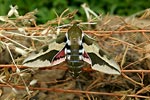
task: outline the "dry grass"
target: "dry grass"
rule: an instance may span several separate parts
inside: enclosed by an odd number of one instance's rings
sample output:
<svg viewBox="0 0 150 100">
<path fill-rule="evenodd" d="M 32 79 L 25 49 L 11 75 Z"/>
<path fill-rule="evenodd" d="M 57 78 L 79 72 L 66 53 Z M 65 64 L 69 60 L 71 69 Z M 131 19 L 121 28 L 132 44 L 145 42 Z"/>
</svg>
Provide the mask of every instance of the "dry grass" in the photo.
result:
<svg viewBox="0 0 150 100">
<path fill-rule="evenodd" d="M 66 20 L 72 18 L 76 12 L 74 12 L 64 15 L 64 13 L 59 17 L 42 25 L 36 25 L 36 21 L 34 15 L 36 11 L 31 12 L 23 16 L 18 16 L 14 18 L 8 17 L 6 16 L 0 17 L 1 21 L 0 26 L 0 80 L 0 99 L 4 100 L 33 100 L 31 99 L 40 100 L 101 100 L 150 100 L 150 43 L 150 30 L 149 26 L 150 21 L 148 17 L 148 12 L 144 12 L 141 16 L 136 17 L 136 15 L 124 18 L 117 16 L 104 16 L 100 19 L 94 20 L 98 23 L 95 25 L 82 25 L 83 31 L 88 34 L 92 36 L 98 40 L 100 46 L 105 50 L 111 54 L 121 67 L 122 74 L 118 76 L 109 75 L 97 72 L 90 69 L 84 69 L 79 79 L 74 79 L 68 74 L 66 64 L 64 63 L 54 67 L 37 69 L 32 69 L 21 65 L 23 60 L 27 54 L 27 53 L 48 43 L 51 39 L 56 38 L 57 33 L 64 34 L 68 28 L 60 28 L 60 30 L 56 29 L 55 25 L 61 24 Z M 20 51 L 16 51 L 17 47 Z"/>
</svg>

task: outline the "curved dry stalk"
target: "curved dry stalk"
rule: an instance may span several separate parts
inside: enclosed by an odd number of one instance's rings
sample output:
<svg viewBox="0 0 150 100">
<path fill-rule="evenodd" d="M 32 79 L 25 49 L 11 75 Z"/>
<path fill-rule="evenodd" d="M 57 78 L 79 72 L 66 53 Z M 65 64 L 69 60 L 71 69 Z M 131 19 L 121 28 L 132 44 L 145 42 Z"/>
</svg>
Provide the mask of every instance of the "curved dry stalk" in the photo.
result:
<svg viewBox="0 0 150 100">
<path fill-rule="evenodd" d="M 33 50 L 17 42 L 1 34 L 0 35 L 1 36 L 10 41 L 13 42 L 13 43 L 18 45 L 28 50 L 33 51 Z M 3 41 L 3 43 L 4 43 L 4 42 Z"/>
</svg>

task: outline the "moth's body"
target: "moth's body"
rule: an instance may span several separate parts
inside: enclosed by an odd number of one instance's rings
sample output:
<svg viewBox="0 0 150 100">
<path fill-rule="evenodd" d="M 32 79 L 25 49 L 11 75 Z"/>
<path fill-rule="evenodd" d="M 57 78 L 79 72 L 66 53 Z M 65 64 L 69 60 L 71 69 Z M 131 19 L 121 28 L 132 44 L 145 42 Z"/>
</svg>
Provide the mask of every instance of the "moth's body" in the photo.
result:
<svg viewBox="0 0 150 100">
<path fill-rule="evenodd" d="M 82 34 L 81 30 L 79 30 L 77 26 L 73 26 L 75 27 L 70 28 L 67 34 L 66 35 L 67 39 L 66 50 L 65 48 L 66 59 L 69 69 L 70 72 L 72 76 L 77 77 L 81 71 L 81 69 L 84 65 L 84 62 L 82 58 L 83 51 L 82 40 L 82 36 L 81 32 Z M 76 34 L 74 34 L 74 31 L 76 31 Z"/>
<path fill-rule="evenodd" d="M 84 67 L 85 62 L 90 64 L 92 69 L 102 72 L 110 74 L 120 74 L 120 69 L 117 63 L 111 58 L 99 47 L 98 43 L 91 38 L 87 35 L 83 33 L 81 29 L 75 24 L 68 30 L 64 36 L 63 34 L 57 37 L 57 39 L 52 42 L 47 46 L 39 51 L 39 53 L 34 53 L 24 60 L 24 64 L 25 66 L 34 67 L 38 67 L 53 66 L 59 64 L 64 61 L 66 61 L 68 65 L 69 70 L 72 74 L 72 76 L 77 77 L 81 71 L 81 68 Z"/>
</svg>

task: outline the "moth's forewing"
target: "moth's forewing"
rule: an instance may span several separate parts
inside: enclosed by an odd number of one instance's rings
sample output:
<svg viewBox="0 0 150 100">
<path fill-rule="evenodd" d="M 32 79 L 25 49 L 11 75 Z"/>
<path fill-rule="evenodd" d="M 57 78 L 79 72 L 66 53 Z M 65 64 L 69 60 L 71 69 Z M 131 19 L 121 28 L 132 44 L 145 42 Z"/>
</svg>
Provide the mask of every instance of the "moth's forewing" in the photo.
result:
<svg viewBox="0 0 150 100">
<path fill-rule="evenodd" d="M 65 35 L 63 35 L 59 36 L 56 40 L 54 40 L 50 43 L 48 44 L 50 45 L 47 45 L 41 48 L 39 52 L 35 52 L 31 53 L 23 62 L 24 67 L 25 66 L 32 67 L 42 67 L 53 66 L 62 62 L 65 61 L 65 57 L 63 56 L 66 56 L 62 53 L 60 52 L 63 52 L 63 48 L 65 48 L 66 43 L 66 39 Z M 60 59 L 56 59 L 59 57 L 61 56 L 61 58 Z M 59 55 L 60 54 L 62 55 Z"/>
<path fill-rule="evenodd" d="M 109 74 L 120 74 L 120 68 L 118 64 L 110 57 L 104 52 L 96 42 L 97 41 L 93 41 L 95 40 L 91 38 L 87 35 L 84 35 L 83 40 L 83 44 L 82 44 L 85 51 L 88 55 L 89 57 L 87 62 L 87 60 L 83 59 L 85 61 L 88 63 L 89 63 L 89 60 L 90 61 L 92 69 L 102 72 Z"/>
</svg>

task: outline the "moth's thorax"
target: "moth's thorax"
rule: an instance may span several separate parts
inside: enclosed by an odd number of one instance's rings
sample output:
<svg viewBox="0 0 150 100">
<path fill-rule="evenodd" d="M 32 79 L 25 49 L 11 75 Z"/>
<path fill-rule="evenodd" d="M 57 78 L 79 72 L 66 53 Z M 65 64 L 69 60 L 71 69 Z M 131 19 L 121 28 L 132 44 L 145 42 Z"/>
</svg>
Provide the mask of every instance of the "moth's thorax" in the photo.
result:
<svg viewBox="0 0 150 100">
<path fill-rule="evenodd" d="M 82 30 L 75 24 L 68 30 L 68 34 L 67 32 L 66 36 L 70 42 L 71 45 L 79 45 L 82 40 Z"/>
</svg>

